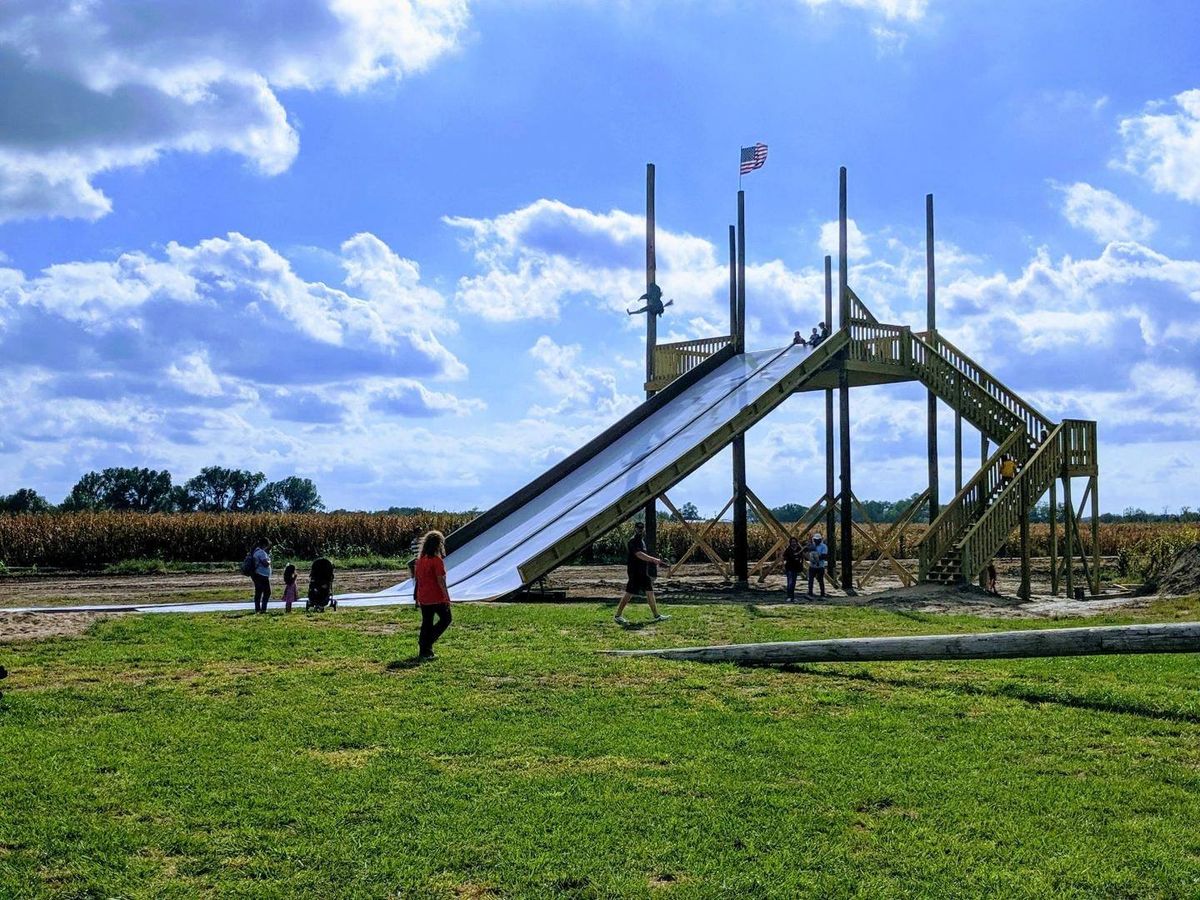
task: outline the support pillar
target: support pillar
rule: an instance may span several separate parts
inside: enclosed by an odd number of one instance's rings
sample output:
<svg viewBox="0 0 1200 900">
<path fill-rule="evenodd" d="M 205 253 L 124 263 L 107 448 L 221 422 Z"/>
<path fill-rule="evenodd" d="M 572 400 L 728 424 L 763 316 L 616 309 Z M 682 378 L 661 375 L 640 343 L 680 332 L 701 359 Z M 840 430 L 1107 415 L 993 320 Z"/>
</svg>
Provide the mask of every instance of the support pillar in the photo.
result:
<svg viewBox="0 0 1200 900">
<path fill-rule="evenodd" d="M 1019 485 L 1020 495 L 1020 507 L 1021 511 L 1019 528 L 1021 561 L 1020 566 L 1020 586 L 1017 595 L 1024 600 L 1028 600 L 1031 595 L 1030 570 L 1030 521 L 1028 497 L 1028 479 L 1022 478 Z"/>
<path fill-rule="evenodd" d="M 981 429 L 980 436 L 981 441 L 980 446 L 980 469 L 986 464 L 988 456 L 989 443 L 986 435 Z"/>
<path fill-rule="evenodd" d="M 956 411 L 955 416 L 955 494 L 961 493 L 963 486 L 963 467 L 962 418 L 961 413 Z"/>
<path fill-rule="evenodd" d="M 1051 587 L 1052 595 L 1057 596 L 1060 588 L 1059 580 L 1058 561 L 1057 507 L 1057 478 L 1052 478 L 1049 488 L 1049 543 Z"/>
<path fill-rule="evenodd" d="M 1093 565 L 1093 582 L 1090 593 L 1094 596 L 1098 596 L 1100 592 L 1100 564 L 1099 531 L 1098 476 L 1091 475 L 1089 481 L 1089 487 L 1091 495 L 1091 534 Z"/>
<path fill-rule="evenodd" d="M 748 541 L 748 516 L 746 490 L 745 457 L 745 434 L 734 437 L 732 448 L 734 505 L 733 509 L 734 579 L 742 587 L 748 586 L 749 564 Z M 744 191 L 738 191 L 737 252 L 737 272 L 736 312 L 737 324 L 736 347 L 739 353 L 745 353 L 745 200 Z"/>
<path fill-rule="evenodd" d="M 834 478 L 835 466 L 834 409 L 834 390 L 825 389 L 825 442 L 826 446 L 825 527 L 823 536 L 829 549 L 827 574 L 832 580 L 836 564 L 838 542 L 835 532 L 836 515 Z M 832 259 L 828 255 L 824 257 L 825 295 L 825 322 L 832 332 L 833 321 L 832 300 Z"/>
<path fill-rule="evenodd" d="M 927 439 L 929 494 L 929 504 L 928 517 L 930 524 L 936 519 L 940 507 L 939 486 L 937 416 L 937 397 L 933 390 L 927 390 Z M 930 343 L 936 347 L 936 304 L 934 243 L 933 194 L 926 194 L 926 252 L 927 274 L 927 327 Z"/>
<path fill-rule="evenodd" d="M 1065 473 L 1063 477 L 1064 505 L 1064 553 L 1066 590 L 1068 598 L 1073 599 L 1074 595 L 1073 567 L 1074 547 L 1073 549 L 1074 509 L 1071 494 L 1071 477 Z"/>
<path fill-rule="evenodd" d="M 843 349 L 840 361 L 838 380 L 840 414 L 839 419 L 841 516 L 840 521 L 841 582 L 843 590 L 849 593 L 853 591 L 852 510 L 851 459 L 849 409 L 849 384 L 847 364 L 847 352 Z M 847 222 L 847 170 L 841 166 L 839 174 L 839 273 L 838 280 L 839 302 L 839 326 L 848 329 L 850 322 L 850 305 L 848 289 Z"/>
<path fill-rule="evenodd" d="M 655 216 L 655 168 L 653 163 L 648 163 L 646 170 L 646 290 L 649 295 L 656 279 Z M 652 308 L 647 313 L 646 356 L 646 379 L 648 383 L 655 377 L 654 364 L 656 337 L 657 316 Z M 656 502 L 653 498 L 644 506 L 645 541 L 649 555 L 657 555 L 657 517 Z M 647 389 L 646 394 L 647 399 L 651 398 L 655 392 Z"/>
</svg>

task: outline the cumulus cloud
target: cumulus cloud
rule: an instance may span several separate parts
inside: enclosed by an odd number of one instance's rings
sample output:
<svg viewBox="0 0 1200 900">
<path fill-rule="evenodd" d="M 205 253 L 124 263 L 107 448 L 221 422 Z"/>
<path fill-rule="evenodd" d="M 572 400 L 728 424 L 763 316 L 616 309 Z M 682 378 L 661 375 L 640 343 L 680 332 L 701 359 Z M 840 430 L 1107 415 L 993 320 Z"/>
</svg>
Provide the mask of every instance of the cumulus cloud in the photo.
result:
<svg viewBox="0 0 1200 900">
<path fill-rule="evenodd" d="M 536 373 L 544 398 L 555 402 L 548 404 L 539 403 L 530 408 L 529 415 L 539 417 L 581 414 L 607 421 L 615 419 L 638 404 L 638 398 L 620 393 L 617 378 L 612 370 L 581 364 L 582 347 L 578 344 L 559 345 L 548 336 L 542 335 L 530 349 L 529 354 L 542 365 Z"/>
<path fill-rule="evenodd" d="M 854 219 L 850 217 L 847 221 L 847 249 L 848 257 L 851 262 L 858 262 L 870 256 L 870 249 L 865 236 Z M 836 219 L 822 224 L 818 244 L 818 248 L 823 255 L 833 256 L 836 260 L 839 254 L 839 224 Z"/>
<path fill-rule="evenodd" d="M 234 233 L 190 245 L 170 244 L 160 253 L 130 252 L 115 259 L 55 264 L 32 276 L 15 269 L 0 269 L 0 351 L 6 363 L 0 389 L 5 397 L 6 451 L 35 469 L 58 459 L 71 481 L 90 464 L 168 464 L 185 471 L 218 461 L 291 474 L 300 463 L 335 456 L 344 431 L 361 450 L 369 438 L 416 420 L 478 412 L 482 402 L 427 388 L 427 381 L 463 379 L 467 368 L 433 335 L 455 332 L 441 295 L 421 282 L 419 268 L 368 233 L 343 243 L 339 259 L 347 276 L 341 286 L 303 280 L 271 245 Z M 9 463 L 0 463 L 0 475 L 12 476 Z"/>
<path fill-rule="evenodd" d="M 915 22 L 925 17 L 929 0 L 800 0 L 811 8 L 820 9 L 833 5 L 837 5 L 861 10 L 880 16 L 889 21 L 902 21 Z"/>
<path fill-rule="evenodd" d="M 396 3 L 352 2 L 345 0 L 263 0 L 253 3 L 218 4 L 173 0 L 10 0 L 0 6 L 0 107 L 11 113 L 0 121 L 0 221 L 41 216 L 95 219 L 111 211 L 113 201 L 93 184 L 95 175 L 115 169 L 151 163 L 165 152 L 228 152 L 241 156 L 264 175 L 286 171 L 298 152 L 299 138 L 277 94 L 281 89 L 353 91 L 423 70 L 455 47 L 468 18 L 467 0 L 410 0 Z"/>
<path fill-rule="evenodd" d="M 1064 195 L 1062 213 L 1070 224 L 1089 232 L 1102 242 L 1134 240 L 1143 241 L 1149 238 L 1157 228 L 1157 223 L 1107 190 L 1096 188 L 1084 182 L 1077 182 L 1070 185 L 1054 185 Z"/>
<path fill-rule="evenodd" d="M 1118 165 L 1143 177 L 1159 192 L 1172 194 L 1187 201 L 1200 203 L 1200 89 L 1193 89 L 1175 95 L 1172 102 L 1156 101 L 1149 104 L 1141 114 L 1122 119 L 1119 128 L 1124 144 L 1124 158 Z"/>
</svg>

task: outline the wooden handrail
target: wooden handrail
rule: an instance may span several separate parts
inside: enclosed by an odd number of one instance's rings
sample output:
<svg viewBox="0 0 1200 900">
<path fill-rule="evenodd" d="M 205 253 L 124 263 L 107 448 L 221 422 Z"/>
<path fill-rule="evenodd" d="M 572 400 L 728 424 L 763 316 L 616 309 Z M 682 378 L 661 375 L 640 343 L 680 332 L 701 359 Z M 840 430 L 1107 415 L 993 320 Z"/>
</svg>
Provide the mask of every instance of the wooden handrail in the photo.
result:
<svg viewBox="0 0 1200 900">
<path fill-rule="evenodd" d="M 984 514 L 988 506 L 988 501 L 1002 485 L 1000 465 L 1004 457 L 1014 453 L 1023 442 L 1024 434 L 1019 430 L 1014 430 L 959 493 L 945 506 L 928 528 L 919 545 L 920 573 L 924 579 L 934 564 L 945 556 L 957 538 Z"/>
<path fill-rule="evenodd" d="M 653 349 L 654 377 L 646 385 L 646 390 L 660 390 L 682 375 L 699 365 L 728 345 L 732 343 L 732 336 L 721 336 L 659 344 Z"/>
</svg>

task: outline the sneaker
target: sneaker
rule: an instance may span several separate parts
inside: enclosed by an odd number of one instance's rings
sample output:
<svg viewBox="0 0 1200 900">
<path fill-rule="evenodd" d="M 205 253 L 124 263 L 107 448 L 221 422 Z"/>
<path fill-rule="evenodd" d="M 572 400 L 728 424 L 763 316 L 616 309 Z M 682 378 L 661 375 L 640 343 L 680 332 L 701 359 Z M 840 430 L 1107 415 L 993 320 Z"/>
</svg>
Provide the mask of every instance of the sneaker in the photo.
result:
<svg viewBox="0 0 1200 900">
<path fill-rule="evenodd" d="M 618 615 L 614 617 L 614 622 L 619 625 L 624 626 L 630 624 L 628 620 L 622 615 Z"/>
<path fill-rule="evenodd" d="M 668 620 L 671 618 L 669 615 L 663 614 L 659 614 L 654 617 L 652 621 L 658 622 Z"/>
</svg>

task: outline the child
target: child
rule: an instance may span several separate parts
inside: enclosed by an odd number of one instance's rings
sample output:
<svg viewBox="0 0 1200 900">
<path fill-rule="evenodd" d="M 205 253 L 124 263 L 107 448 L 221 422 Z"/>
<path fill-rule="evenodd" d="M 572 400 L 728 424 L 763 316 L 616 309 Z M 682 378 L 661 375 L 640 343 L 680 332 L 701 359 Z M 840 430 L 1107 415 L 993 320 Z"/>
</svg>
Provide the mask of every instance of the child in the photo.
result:
<svg viewBox="0 0 1200 900">
<path fill-rule="evenodd" d="M 283 575 L 285 584 L 283 599 L 285 606 L 285 611 L 290 613 L 293 603 L 297 598 L 297 587 L 296 568 L 292 563 L 285 567 Z"/>
</svg>

